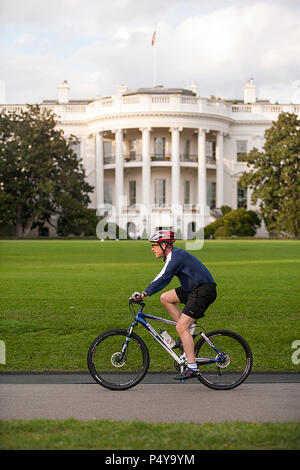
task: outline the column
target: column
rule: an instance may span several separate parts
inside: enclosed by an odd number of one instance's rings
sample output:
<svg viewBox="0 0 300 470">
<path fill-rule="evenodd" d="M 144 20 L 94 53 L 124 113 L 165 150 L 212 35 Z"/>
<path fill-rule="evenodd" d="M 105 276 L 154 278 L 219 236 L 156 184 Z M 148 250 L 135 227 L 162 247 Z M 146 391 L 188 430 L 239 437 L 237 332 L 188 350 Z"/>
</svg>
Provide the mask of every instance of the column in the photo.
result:
<svg viewBox="0 0 300 470">
<path fill-rule="evenodd" d="M 216 206 L 219 210 L 223 204 L 224 198 L 224 175 L 223 152 L 223 132 L 218 131 L 217 135 L 216 152 Z"/>
<path fill-rule="evenodd" d="M 207 204 L 207 199 L 206 176 L 206 129 L 199 129 L 198 132 L 198 199 L 197 203 L 206 206 Z"/>
<path fill-rule="evenodd" d="M 171 128 L 172 136 L 172 200 L 172 204 L 181 204 L 180 197 L 180 132 L 183 128 Z"/>
<path fill-rule="evenodd" d="M 115 132 L 115 204 L 117 211 L 120 205 L 122 196 L 124 196 L 124 170 L 123 166 L 124 161 L 123 156 L 123 133 L 122 129 L 117 129 Z"/>
<path fill-rule="evenodd" d="M 150 142 L 150 136 L 151 128 L 141 128 L 140 130 L 142 133 L 142 190 L 143 198 L 142 203 L 147 207 L 147 211 L 150 211 L 150 206 L 151 202 L 150 198 L 151 190 L 151 165 Z"/>
<path fill-rule="evenodd" d="M 96 134 L 96 206 L 97 210 L 104 202 L 104 175 L 103 152 L 103 133 L 100 132 Z"/>
</svg>

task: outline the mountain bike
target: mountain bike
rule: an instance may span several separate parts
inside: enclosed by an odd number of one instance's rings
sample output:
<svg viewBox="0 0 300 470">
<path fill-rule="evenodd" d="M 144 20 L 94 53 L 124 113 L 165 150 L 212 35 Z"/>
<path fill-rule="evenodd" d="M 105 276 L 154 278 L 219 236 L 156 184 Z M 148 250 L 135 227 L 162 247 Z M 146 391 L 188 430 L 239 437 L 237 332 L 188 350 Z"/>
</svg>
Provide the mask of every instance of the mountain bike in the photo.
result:
<svg viewBox="0 0 300 470">
<path fill-rule="evenodd" d="M 149 351 L 143 339 L 132 330 L 138 325 L 143 326 L 172 358 L 175 370 L 182 372 L 187 368 L 187 359 L 180 341 L 178 354 L 173 350 L 147 320 L 153 320 L 170 325 L 176 326 L 176 322 L 148 314 L 143 311 L 145 304 L 142 300 L 135 300 L 129 299 L 129 309 L 135 319 L 127 329 L 114 329 L 104 332 L 93 340 L 87 355 L 87 362 L 89 370 L 94 380 L 103 387 L 112 390 L 126 390 L 132 388 L 142 381 L 148 371 L 150 359 Z M 250 373 L 253 361 L 251 349 L 245 339 L 235 332 L 224 329 L 219 329 L 206 333 L 195 330 L 193 336 L 195 343 L 195 353 L 199 374 L 196 379 L 209 388 L 216 390 L 231 390 L 244 382 Z M 137 313 L 134 304 L 139 304 Z"/>
</svg>

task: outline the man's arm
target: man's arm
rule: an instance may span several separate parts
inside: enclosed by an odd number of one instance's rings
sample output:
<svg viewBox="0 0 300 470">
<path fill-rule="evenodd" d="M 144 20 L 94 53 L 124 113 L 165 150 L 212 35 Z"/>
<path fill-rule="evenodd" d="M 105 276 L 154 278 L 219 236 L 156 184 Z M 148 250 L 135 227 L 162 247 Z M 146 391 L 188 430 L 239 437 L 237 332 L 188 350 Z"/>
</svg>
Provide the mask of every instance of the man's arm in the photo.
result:
<svg viewBox="0 0 300 470">
<path fill-rule="evenodd" d="M 174 276 L 178 270 L 178 264 L 175 257 L 174 257 L 172 252 L 170 257 L 163 268 L 160 272 L 148 286 L 143 292 L 150 296 L 161 290 L 169 284 Z"/>
</svg>

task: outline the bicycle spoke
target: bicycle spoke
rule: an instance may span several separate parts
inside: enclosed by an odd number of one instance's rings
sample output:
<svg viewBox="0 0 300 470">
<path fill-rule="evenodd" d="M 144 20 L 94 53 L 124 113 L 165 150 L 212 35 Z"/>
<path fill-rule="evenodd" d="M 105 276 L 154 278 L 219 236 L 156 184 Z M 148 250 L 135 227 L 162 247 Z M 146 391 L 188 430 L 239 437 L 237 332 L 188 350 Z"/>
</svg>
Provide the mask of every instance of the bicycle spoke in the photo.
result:
<svg viewBox="0 0 300 470">
<path fill-rule="evenodd" d="M 252 363 L 252 357 L 250 349 L 246 342 L 238 335 L 232 332 L 223 331 L 216 334 L 210 334 L 209 338 L 221 354 L 216 353 L 209 344 L 203 340 L 197 343 L 196 348 L 196 355 L 203 358 L 218 360 L 209 364 L 197 360 L 200 373 L 200 380 L 206 385 L 212 388 L 219 389 L 231 389 L 243 382 L 248 375 L 250 371 Z"/>
<path fill-rule="evenodd" d="M 136 384 L 142 379 L 146 372 L 148 367 L 148 352 L 146 352 L 144 342 L 142 345 L 141 339 L 133 334 L 129 341 L 126 341 L 126 332 L 119 331 L 115 330 L 100 336 L 95 342 L 94 346 L 91 347 L 88 358 L 89 366 L 92 374 L 96 381 L 107 388 L 114 389 L 126 389 Z"/>
</svg>

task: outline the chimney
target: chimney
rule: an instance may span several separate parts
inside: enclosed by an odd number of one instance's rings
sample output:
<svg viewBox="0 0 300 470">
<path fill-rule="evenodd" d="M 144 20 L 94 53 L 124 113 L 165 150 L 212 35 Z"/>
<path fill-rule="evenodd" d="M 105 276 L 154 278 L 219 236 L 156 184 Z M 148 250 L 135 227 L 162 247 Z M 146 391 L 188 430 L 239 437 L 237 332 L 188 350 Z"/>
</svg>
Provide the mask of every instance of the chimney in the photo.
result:
<svg viewBox="0 0 300 470">
<path fill-rule="evenodd" d="M 254 78 L 250 78 L 246 83 L 246 84 L 244 88 L 244 102 L 245 104 L 250 103 L 252 103 L 251 104 L 256 102 L 256 87 L 253 83 Z"/>
<path fill-rule="evenodd" d="M 61 104 L 65 104 L 69 102 L 69 92 L 70 88 L 69 88 L 67 80 L 64 80 L 62 84 L 58 87 L 58 103 Z"/>
<path fill-rule="evenodd" d="M 125 93 L 128 91 L 128 86 L 125 85 L 121 85 L 117 87 L 116 92 L 118 97 L 120 97 Z"/>
<path fill-rule="evenodd" d="M 186 89 L 192 91 L 196 96 L 198 92 L 198 88 L 197 85 L 193 82 L 192 84 L 186 87 Z"/>
</svg>

